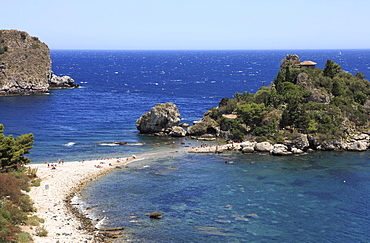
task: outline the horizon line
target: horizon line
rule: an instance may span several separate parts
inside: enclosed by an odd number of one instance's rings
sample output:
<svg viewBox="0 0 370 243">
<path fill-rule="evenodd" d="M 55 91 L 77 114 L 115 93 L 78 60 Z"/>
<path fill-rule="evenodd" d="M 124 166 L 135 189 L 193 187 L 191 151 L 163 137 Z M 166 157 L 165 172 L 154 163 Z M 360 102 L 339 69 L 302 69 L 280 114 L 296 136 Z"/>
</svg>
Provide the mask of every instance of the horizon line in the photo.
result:
<svg viewBox="0 0 370 243">
<path fill-rule="evenodd" d="M 289 50 L 297 51 L 318 50 L 316 51 L 325 50 L 336 50 L 340 51 L 345 50 L 370 50 L 370 48 L 330 48 L 324 49 L 326 48 L 322 48 L 314 49 L 316 48 L 294 49 L 242 49 L 88 49 L 70 48 L 72 49 L 64 48 L 48 48 L 51 50 L 64 50 L 69 51 L 67 50 L 74 51 L 72 50 L 79 51 L 291 51 Z"/>
</svg>

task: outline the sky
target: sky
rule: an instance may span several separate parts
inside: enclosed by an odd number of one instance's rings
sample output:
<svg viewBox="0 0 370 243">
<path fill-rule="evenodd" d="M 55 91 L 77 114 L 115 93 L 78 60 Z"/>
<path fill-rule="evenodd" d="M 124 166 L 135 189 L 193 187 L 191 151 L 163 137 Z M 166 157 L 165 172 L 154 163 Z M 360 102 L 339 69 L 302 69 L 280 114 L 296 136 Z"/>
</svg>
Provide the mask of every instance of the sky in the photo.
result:
<svg viewBox="0 0 370 243">
<path fill-rule="evenodd" d="M 81 49 L 144 50 L 243 50 L 286 49 L 370 49 L 370 22 L 369 18 L 370 0 L 315 0 L 303 1 L 281 0 L 103 0 L 99 1 L 93 0 L 11 0 L 0 0 L 1 11 L 0 18 L 0 29 L 16 29 L 28 32 L 31 36 L 35 36 L 48 45 L 50 49 Z"/>
</svg>

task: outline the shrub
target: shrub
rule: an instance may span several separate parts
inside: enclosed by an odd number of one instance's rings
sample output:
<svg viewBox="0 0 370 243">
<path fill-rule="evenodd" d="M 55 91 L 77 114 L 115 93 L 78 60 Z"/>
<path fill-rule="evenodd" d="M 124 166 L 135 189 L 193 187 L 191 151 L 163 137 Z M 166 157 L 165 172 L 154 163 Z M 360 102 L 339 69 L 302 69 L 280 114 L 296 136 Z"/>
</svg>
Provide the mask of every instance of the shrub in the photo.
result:
<svg viewBox="0 0 370 243">
<path fill-rule="evenodd" d="M 33 181 L 32 179 L 30 186 L 37 187 L 39 187 L 41 182 L 41 180 L 39 179 L 34 179 Z"/>
<path fill-rule="evenodd" d="M 40 45 L 36 43 L 37 44 L 33 43 L 31 46 L 32 49 L 36 49 L 40 48 Z"/>
<path fill-rule="evenodd" d="M 22 232 L 17 235 L 18 241 L 16 242 L 21 243 L 26 243 L 33 242 L 32 238 L 30 234 L 25 232 Z"/>
<path fill-rule="evenodd" d="M 46 237 L 48 235 L 48 231 L 46 230 L 44 226 L 40 226 L 42 227 L 37 227 L 35 233 L 36 231 L 36 235 L 42 237 Z"/>
<path fill-rule="evenodd" d="M 27 222 L 26 220 L 26 225 L 34 226 L 38 226 L 41 224 L 39 223 L 44 223 L 44 219 L 38 217 L 38 216 L 35 215 L 33 216 L 28 217 Z"/>
<path fill-rule="evenodd" d="M 27 35 L 25 32 L 21 32 L 20 36 L 21 34 L 21 39 L 24 40 L 26 39 Z"/>
</svg>

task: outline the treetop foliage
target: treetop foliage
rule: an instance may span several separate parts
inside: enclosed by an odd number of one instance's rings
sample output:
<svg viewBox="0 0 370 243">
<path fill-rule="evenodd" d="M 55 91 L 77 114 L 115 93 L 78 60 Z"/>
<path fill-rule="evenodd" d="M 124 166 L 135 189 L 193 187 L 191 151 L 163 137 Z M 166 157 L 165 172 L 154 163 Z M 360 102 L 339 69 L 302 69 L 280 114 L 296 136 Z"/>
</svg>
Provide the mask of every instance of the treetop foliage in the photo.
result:
<svg viewBox="0 0 370 243">
<path fill-rule="evenodd" d="M 26 134 L 18 136 L 15 140 L 13 135 L 6 136 L 3 134 L 4 130 L 4 126 L 0 123 L 0 172 L 7 172 L 13 169 L 16 169 L 30 163 L 30 159 L 23 155 L 28 154 L 33 146 L 33 134 Z"/>
</svg>

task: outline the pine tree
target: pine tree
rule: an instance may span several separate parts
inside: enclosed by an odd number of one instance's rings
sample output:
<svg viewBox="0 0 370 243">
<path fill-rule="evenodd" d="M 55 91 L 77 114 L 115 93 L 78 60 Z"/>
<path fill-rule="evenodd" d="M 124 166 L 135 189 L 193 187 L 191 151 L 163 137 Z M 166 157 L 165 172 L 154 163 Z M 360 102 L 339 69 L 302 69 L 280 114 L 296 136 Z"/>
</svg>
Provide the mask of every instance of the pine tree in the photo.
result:
<svg viewBox="0 0 370 243">
<path fill-rule="evenodd" d="M 15 140 L 13 135 L 6 136 L 3 134 L 4 130 L 4 126 L 0 123 L 0 171 L 6 172 L 12 169 L 15 169 L 24 165 L 30 163 L 30 158 L 23 156 L 28 153 L 33 146 L 33 134 L 25 134 L 18 136 Z"/>
</svg>

